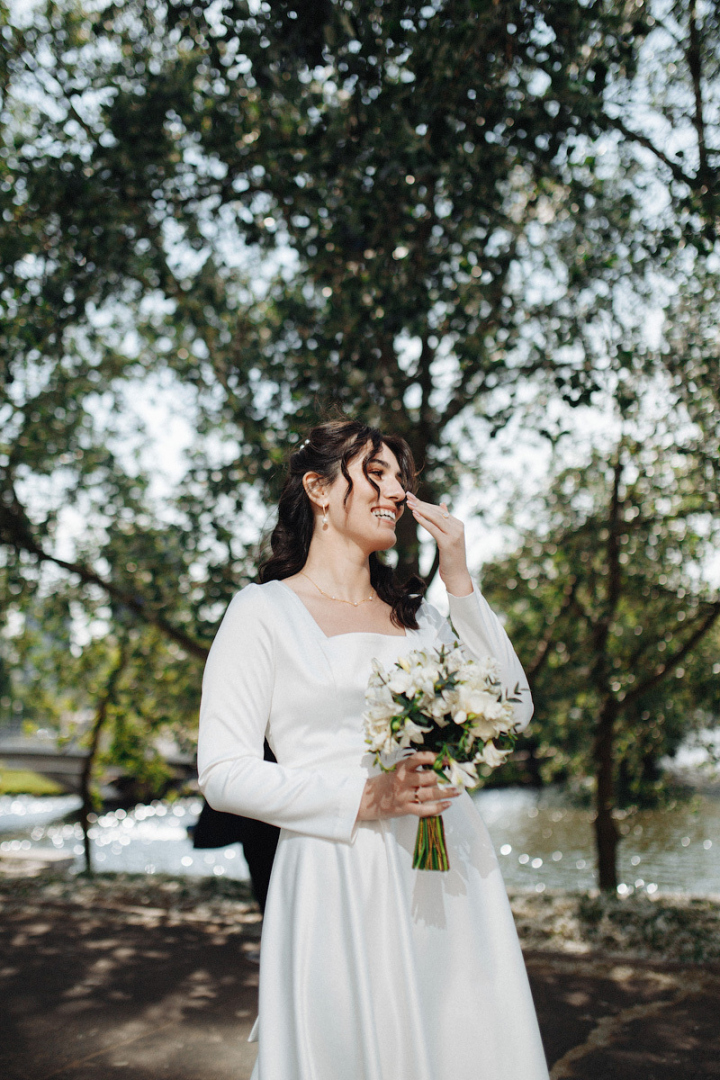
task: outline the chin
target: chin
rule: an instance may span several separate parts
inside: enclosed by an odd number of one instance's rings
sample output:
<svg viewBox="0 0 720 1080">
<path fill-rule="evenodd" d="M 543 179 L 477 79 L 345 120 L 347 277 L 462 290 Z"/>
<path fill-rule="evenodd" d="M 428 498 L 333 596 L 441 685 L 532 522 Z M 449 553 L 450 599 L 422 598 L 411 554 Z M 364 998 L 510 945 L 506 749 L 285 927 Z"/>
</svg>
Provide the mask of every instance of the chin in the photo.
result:
<svg viewBox="0 0 720 1080">
<path fill-rule="evenodd" d="M 386 537 L 377 537 L 375 538 L 372 550 L 375 551 L 382 551 L 389 550 L 395 546 L 397 542 L 397 537 L 394 532 Z"/>
</svg>

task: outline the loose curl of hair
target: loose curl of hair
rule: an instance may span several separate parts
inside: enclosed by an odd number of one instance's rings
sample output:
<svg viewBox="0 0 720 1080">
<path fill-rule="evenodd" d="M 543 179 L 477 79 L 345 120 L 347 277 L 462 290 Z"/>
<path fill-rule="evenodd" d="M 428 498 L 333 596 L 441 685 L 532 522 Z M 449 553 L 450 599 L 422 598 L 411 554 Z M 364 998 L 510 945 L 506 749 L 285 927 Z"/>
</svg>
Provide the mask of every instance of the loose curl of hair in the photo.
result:
<svg viewBox="0 0 720 1080">
<path fill-rule="evenodd" d="M 306 563 L 314 528 L 313 507 L 303 485 L 303 478 L 307 472 L 317 473 L 325 483 L 331 484 L 341 472 L 348 484 L 344 499 L 346 504 L 354 485 L 348 471 L 348 464 L 365 450 L 362 467 L 368 481 L 380 497 L 380 490 L 368 473 L 368 465 L 378 454 L 383 445 L 393 452 L 400 467 L 400 481 L 405 491 L 414 492 L 416 487 L 416 471 L 411 451 L 405 440 L 398 436 L 388 435 L 358 420 L 330 420 L 314 427 L 305 442 L 290 455 L 288 472 L 278 504 L 278 521 L 270 537 L 271 556 L 259 566 L 259 579 L 262 583 L 287 578 L 301 571 Z M 379 560 L 374 551 L 369 558 L 371 583 L 377 595 L 392 608 L 391 621 L 398 627 L 418 629 L 417 616 L 427 584 L 415 574 L 401 586 L 392 569 Z"/>
</svg>

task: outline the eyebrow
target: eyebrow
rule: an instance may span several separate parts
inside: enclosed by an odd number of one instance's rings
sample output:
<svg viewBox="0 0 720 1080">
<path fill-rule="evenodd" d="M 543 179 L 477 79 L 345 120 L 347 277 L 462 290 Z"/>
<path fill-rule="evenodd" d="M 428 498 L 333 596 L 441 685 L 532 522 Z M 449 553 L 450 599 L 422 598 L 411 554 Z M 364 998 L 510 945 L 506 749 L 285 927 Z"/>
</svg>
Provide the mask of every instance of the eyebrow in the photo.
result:
<svg viewBox="0 0 720 1080">
<path fill-rule="evenodd" d="M 374 463 L 379 465 L 389 470 L 390 468 L 389 463 L 379 458 L 372 458 L 368 464 Z M 402 481 L 402 473 L 398 470 L 396 473 L 396 478 Z"/>
</svg>

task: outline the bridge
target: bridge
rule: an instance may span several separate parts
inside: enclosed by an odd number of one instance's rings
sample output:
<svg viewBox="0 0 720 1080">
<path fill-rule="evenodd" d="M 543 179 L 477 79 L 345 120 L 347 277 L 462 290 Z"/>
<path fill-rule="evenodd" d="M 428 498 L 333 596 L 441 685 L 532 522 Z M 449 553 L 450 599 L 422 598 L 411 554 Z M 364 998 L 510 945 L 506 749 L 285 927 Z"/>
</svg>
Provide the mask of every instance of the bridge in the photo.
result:
<svg viewBox="0 0 720 1080">
<path fill-rule="evenodd" d="M 18 738 L 0 742 L 0 763 L 9 769 L 29 770 L 52 780 L 67 793 L 79 794 L 82 773 L 87 759 L 87 752 L 76 748 L 60 749 L 53 745 L 40 746 L 33 740 Z M 195 756 L 170 751 L 161 755 L 172 771 L 174 783 L 178 784 L 197 778 Z M 128 775 L 124 770 L 111 766 L 104 769 L 102 778 L 104 784 L 112 784 Z"/>
</svg>

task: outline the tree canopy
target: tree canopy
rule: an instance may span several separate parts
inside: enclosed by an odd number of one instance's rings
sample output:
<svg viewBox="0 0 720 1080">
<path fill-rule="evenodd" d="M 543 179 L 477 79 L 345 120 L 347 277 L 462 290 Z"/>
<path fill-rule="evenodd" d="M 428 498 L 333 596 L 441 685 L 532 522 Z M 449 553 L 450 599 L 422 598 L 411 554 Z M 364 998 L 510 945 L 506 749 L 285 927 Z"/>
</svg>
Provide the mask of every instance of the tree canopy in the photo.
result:
<svg viewBox="0 0 720 1080">
<path fill-rule="evenodd" d="M 594 793 L 601 888 L 616 888 L 616 850 L 619 839 L 612 812 L 619 807 L 656 802 L 666 784 L 659 766 L 691 732 L 710 727 L 720 708 L 720 666 L 717 662 L 720 596 L 707 571 L 718 546 L 720 522 L 717 511 L 719 492 L 716 472 L 689 444 L 681 444 L 678 430 L 664 424 L 656 433 L 623 433 L 611 450 L 596 448 L 579 464 L 561 469 L 532 509 L 533 527 L 524 531 L 517 551 L 485 567 L 483 588 L 509 619 L 509 630 L 526 668 L 540 723 L 527 744 L 545 782 L 560 777 L 580 790 L 588 780 Z"/>
<path fill-rule="evenodd" d="M 623 410 L 633 409 L 647 392 L 681 401 L 711 469 L 717 429 L 718 114 L 720 7 L 715 3 L 440 0 L 423 6 L 402 2 L 253 3 L 138 0 L 106 5 L 62 0 L 21 9 L 0 6 L 0 582 L 5 618 L 37 602 L 48 619 L 56 594 L 93 641 L 128 616 L 140 635 L 159 633 L 194 677 L 228 598 L 255 571 L 258 539 L 281 477 L 284 454 L 331 403 L 406 436 L 421 464 L 425 496 L 451 494 L 464 473 L 478 478 L 481 449 L 512 419 L 561 440 L 563 417 L 611 394 Z M 183 413 L 193 434 L 182 475 L 158 495 L 152 441 L 141 406 L 153 386 Z M 418 568 L 418 537 L 407 515 L 397 549 L 401 572 Z M 666 322 L 653 338 L 647 312 Z"/>
</svg>

